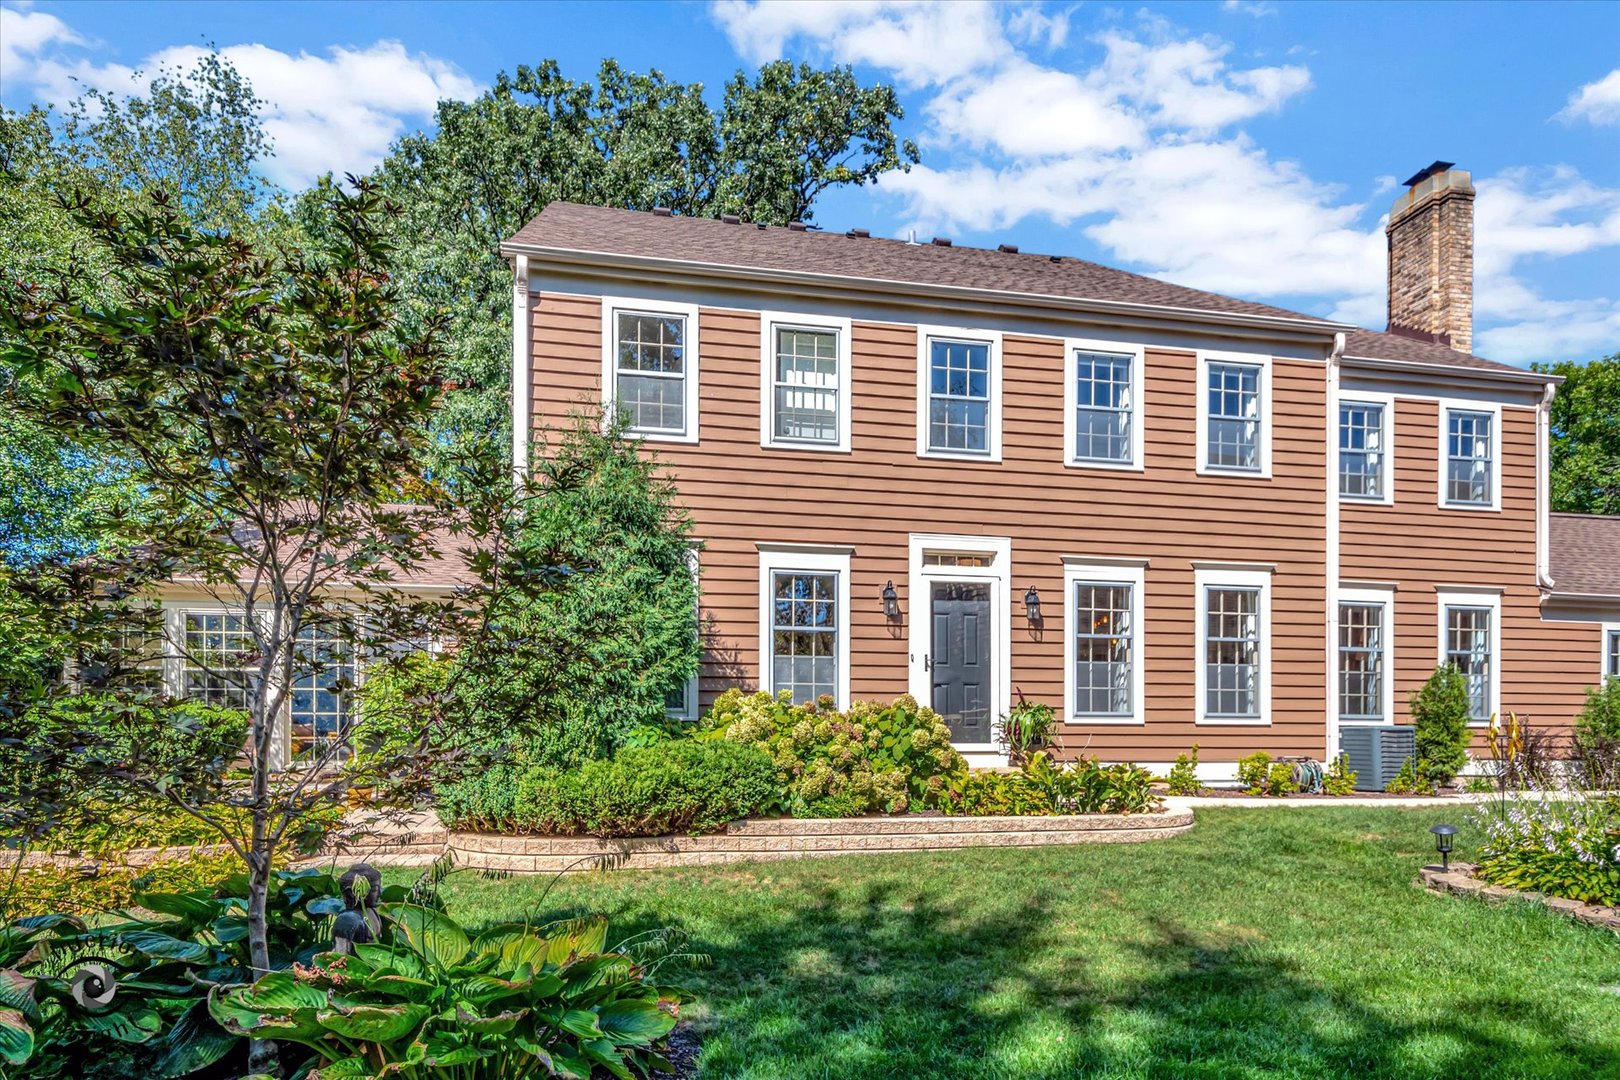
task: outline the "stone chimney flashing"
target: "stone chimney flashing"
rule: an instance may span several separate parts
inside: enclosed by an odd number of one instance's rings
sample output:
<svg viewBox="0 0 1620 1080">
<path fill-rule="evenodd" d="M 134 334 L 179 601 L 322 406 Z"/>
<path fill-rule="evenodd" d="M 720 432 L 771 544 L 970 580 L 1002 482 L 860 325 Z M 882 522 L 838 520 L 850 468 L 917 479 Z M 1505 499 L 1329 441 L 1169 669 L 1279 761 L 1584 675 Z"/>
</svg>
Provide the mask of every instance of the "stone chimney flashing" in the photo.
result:
<svg viewBox="0 0 1620 1080">
<path fill-rule="evenodd" d="M 1391 226 L 1421 206 L 1431 198 L 1441 198 L 1453 196 L 1473 198 L 1476 193 L 1471 180 L 1471 173 L 1467 170 L 1451 169 L 1422 178 L 1396 200 L 1390 211 Z"/>
</svg>

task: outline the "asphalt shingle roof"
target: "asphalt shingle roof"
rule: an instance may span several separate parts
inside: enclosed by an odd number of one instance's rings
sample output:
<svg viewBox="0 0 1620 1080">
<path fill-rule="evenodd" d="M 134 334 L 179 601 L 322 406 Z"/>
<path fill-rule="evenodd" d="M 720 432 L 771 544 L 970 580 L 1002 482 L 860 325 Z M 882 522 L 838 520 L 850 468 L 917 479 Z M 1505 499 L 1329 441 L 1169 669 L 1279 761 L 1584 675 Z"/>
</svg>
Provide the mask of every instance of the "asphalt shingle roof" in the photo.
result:
<svg viewBox="0 0 1620 1080">
<path fill-rule="evenodd" d="M 1620 596 L 1620 516 L 1611 516 L 1552 513 L 1549 517 L 1550 568 L 1554 592 L 1563 593 Z"/>
</svg>

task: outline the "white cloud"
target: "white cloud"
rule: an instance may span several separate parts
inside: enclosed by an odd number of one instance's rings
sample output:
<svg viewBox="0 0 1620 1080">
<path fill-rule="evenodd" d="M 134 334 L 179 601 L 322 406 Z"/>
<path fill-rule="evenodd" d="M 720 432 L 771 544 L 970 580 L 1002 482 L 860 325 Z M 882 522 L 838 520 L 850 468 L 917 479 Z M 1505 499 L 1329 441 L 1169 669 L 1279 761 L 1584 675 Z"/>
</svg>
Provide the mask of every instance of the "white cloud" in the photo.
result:
<svg viewBox="0 0 1620 1080">
<path fill-rule="evenodd" d="M 920 3 L 759 4 L 735 0 L 713 6 L 717 19 L 743 54 L 761 60 L 794 50 L 882 68 L 922 94 L 928 164 L 884 177 L 883 188 L 904 200 L 907 223 L 921 233 L 994 232 L 1036 219 L 1056 227 L 1045 251 L 1063 252 L 1062 229 L 1084 235 L 1114 263 L 1189 285 L 1240 296 L 1311 306 L 1335 319 L 1378 328 L 1385 324 L 1386 246 L 1382 215 L 1399 184 L 1388 174 L 1369 175 L 1354 193 L 1318 181 L 1300 163 L 1278 158 L 1240 129 L 1243 122 L 1284 108 L 1313 86 L 1305 65 L 1242 67 L 1224 41 L 1181 31 L 1160 16 L 1113 14 L 1087 48 L 1067 50 L 1062 64 L 1032 55 L 1053 42 L 1036 32 L 1031 10 Z M 1610 298 L 1548 299 L 1530 283 L 1536 263 L 1620 245 L 1620 191 L 1598 188 L 1568 169 L 1508 170 L 1480 182 L 1476 210 L 1476 335 L 1481 353 L 1512 361 L 1583 355 L 1619 342 L 1620 305 Z M 1577 94 L 1594 120 L 1600 115 L 1598 87 L 1620 87 L 1619 73 Z M 1227 4 L 1229 10 L 1261 16 L 1269 5 Z M 968 40 L 957 40 L 966 25 L 978 28 Z"/>
<path fill-rule="evenodd" d="M 325 171 L 363 173 L 375 165 L 411 121 L 429 121 L 440 99 L 474 97 L 481 88 L 454 65 L 422 53 L 410 53 L 401 42 L 384 40 L 365 47 L 331 47 L 324 56 L 301 51 L 294 55 L 259 44 L 237 44 L 219 50 L 251 84 L 263 104 L 261 115 L 276 156 L 263 164 L 266 176 L 291 187 L 303 187 Z M 89 87 L 117 94 L 139 94 L 158 70 L 189 70 L 206 51 L 196 46 L 174 46 L 152 54 L 135 67 L 66 54 L 61 47 L 84 45 L 83 39 L 51 16 L 0 9 L 4 23 L 9 77 L 12 49 L 20 55 L 19 76 L 45 100 L 61 104 Z M 55 26 L 33 24 L 31 36 L 12 37 L 9 28 L 16 19 L 49 19 Z"/>
<path fill-rule="evenodd" d="M 36 59 L 42 52 L 59 46 L 84 44 L 84 40 L 59 18 L 48 13 L 27 11 L 20 7 L 0 7 L 0 77 L 7 82 L 25 83 L 31 81 Z"/>
<path fill-rule="evenodd" d="M 1252 0 L 1223 0 L 1222 7 L 1224 12 L 1248 15 L 1254 17 L 1264 17 L 1278 14 L 1278 10 L 1273 4 L 1262 2 L 1252 2 Z"/>
<path fill-rule="evenodd" d="M 1568 104 L 1557 116 L 1565 121 L 1584 120 L 1596 125 L 1620 124 L 1620 69 L 1616 69 L 1600 79 L 1585 85 L 1572 94 Z"/>
</svg>

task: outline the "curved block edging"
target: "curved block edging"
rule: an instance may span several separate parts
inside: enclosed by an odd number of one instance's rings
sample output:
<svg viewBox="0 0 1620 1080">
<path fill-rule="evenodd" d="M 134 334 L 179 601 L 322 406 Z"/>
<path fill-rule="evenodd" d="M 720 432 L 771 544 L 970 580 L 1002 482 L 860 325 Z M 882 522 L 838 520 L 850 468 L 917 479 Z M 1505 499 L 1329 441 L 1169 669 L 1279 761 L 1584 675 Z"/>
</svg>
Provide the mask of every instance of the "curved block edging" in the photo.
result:
<svg viewBox="0 0 1620 1080">
<path fill-rule="evenodd" d="M 1576 900 L 1488 884 L 1474 876 L 1474 865 L 1465 863 L 1453 863 L 1449 872 L 1432 865 L 1423 867 L 1419 872 L 1419 883 L 1434 892 L 1476 896 L 1489 900 L 1519 899 L 1539 903 L 1553 911 L 1591 925 L 1606 928 L 1620 935 L 1620 907 L 1614 908 L 1588 904 Z"/>
<path fill-rule="evenodd" d="M 578 872 L 599 869 L 651 869 L 842 855 L 955 850 L 968 847 L 1019 847 L 1103 843 L 1137 843 L 1173 837 L 1192 828 L 1193 814 L 1182 811 L 1131 815 L 1084 815 L 1039 817 L 949 818 L 917 817 L 833 819 L 758 819 L 734 823 L 724 832 L 715 835 L 609 839 L 569 836 L 528 836 L 451 832 L 445 845 L 459 866 L 516 873 Z"/>
</svg>

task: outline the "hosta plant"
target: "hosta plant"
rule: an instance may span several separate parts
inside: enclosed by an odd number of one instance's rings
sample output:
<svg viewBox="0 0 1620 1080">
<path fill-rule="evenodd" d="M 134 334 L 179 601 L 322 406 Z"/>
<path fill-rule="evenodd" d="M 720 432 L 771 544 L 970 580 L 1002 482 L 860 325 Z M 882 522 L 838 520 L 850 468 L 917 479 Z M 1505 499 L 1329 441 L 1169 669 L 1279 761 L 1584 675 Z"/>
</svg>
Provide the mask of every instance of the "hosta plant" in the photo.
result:
<svg viewBox="0 0 1620 1080">
<path fill-rule="evenodd" d="M 324 952 L 305 964 L 266 975 L 251 986 L 217 991 L 209 998 L 212 1015 L 226 1030 L 249 1037 L 302 1045 L 314 1054 L 315 1066 L 308 1077 L 473 1080 L 554 1075 L 585 1080 L 596 1068 L 622 1079 L 670 1066 L 657 1050 L 674 1026 L 683 992 L 660 978 L 671 960 L 703 960 L 684 950 L 684 939 L 670 932 L 644 936 L 608 950 L 606 917 L 588 917 L 539 926 L 504 923 L 473 936 L 444 913 L 411 904 L 383 904 L 383 942 L 354 945 L 352 953 Z"/>
</svg>

